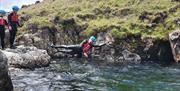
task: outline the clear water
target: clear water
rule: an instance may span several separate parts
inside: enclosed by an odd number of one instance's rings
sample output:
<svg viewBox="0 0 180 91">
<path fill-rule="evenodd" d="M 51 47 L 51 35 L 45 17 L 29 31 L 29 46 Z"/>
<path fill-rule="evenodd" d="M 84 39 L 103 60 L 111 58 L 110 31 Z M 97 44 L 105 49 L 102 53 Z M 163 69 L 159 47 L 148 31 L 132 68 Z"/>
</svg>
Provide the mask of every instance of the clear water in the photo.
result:
<svg viewBox="0 0 180 91">
<path fill-rule="evenodd" d="M 64 60 L 54 60 L 50 65 L 49 67 L 35 69 L 34 71 L 28 70 L 10 69 L 12 80 L 14 85 L 15 91 L 180 91 L 180 64 L 173 65 L 169 67 L 163 67 L 157 64 L 148 63 L 146 64 L 123 65 L 125 66 L 119 65 L 106 65 L 101 62 L 85 63 L 84 61 Z"/>
</svg>

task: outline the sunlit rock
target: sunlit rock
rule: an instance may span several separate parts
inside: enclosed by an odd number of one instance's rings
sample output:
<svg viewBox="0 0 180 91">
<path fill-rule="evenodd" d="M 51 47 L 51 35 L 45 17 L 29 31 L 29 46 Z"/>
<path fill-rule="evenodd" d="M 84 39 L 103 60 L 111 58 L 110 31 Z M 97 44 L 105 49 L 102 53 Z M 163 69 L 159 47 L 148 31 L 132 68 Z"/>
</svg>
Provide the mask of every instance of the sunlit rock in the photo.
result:
<svg viewBox="0 0 180 91">
<path fill-rule="evenodd" d="M 15 49 L 7 49 L 4 51 L 2 52 L 7 56 L 8 60 L 8 65 L 15 67 L 26 68 L 32 68 L 32 69 L 37 67 L 41 67 L 48 66 L 50 62 L 50 56 L 48 55 L 46 50 L 37 49 L 36 47 L 29 47 L 19 46 Z"/>
<path fill-rule="evenodd" d="M 169 39 L 172 51 L 172 52 L 174 59 L 176 62 L 180 61 L 180 30 L 177 30 L 169 34 Z"/>
</svg>

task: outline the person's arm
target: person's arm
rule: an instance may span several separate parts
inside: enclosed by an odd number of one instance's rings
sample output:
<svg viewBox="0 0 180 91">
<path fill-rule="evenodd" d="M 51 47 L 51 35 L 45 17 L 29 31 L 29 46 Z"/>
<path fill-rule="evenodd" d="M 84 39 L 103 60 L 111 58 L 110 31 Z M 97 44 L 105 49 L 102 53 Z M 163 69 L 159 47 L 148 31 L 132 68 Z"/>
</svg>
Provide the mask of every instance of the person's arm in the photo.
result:
<svg viewBox="0 0 180 91">
<path fill-rule="evenodd" d="M 103 44 L 94 44 L 91 46 L 96 47 L 101 47 L 107 44 L 105 43 L 101 43 Z"/>
<path fill-rule="evenodd" d="M 83 52 L 84 56 L 88 58 L 88 53 L 84 52 L 84 54 Z"/>
<path fill-rule="evenodd" d="M 13 13 L 10 13 L 8 16 L 8 24 L 11 25 L 12 23 L 11 16 L 12 18 Z"/>
<path fill-rule="evenodd" d="M 50 46 L 53 48 L 66 48 L 68 46 L 64 45 L 57 45 L 51 44 Z"/>
<path fill-rule="evenodd" d="M 4 20 L 6 28 L 8 28 L 8 22 L 5 20 Z"/>
<path fill-rule="evenodd" d="M 5 22 L 5 26 L 8 26 L 8 24 L 6 20 L 4 20 Z"/>
<path fill-rule="evenodd" d="M 12 29 L 11 24 L 12 26 L 12 22 L 11 18 L 13 14 L 11 12 L 8 16 L 8 27 L 11 32 Z"/>
<path fill-rule="evenodd" d="M 22 27 L 22 25 L 19 19 L 18 18 L 17 25 L 20 27 Z"/>
<path fill-rule="evenodd" d="M 83 40 L 80 44 L 81 47 L 84 46 L 82 45 L 88 41 L 86 40 L 87 39 Z"/>
</svg>

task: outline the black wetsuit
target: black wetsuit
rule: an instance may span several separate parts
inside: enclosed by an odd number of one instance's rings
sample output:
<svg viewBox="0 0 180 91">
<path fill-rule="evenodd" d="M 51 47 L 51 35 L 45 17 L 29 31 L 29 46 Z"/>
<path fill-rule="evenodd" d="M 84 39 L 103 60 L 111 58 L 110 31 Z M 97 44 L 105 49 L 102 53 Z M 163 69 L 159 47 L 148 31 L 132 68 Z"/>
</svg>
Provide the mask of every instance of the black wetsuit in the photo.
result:
<svg viewBox="0 0 180 91">
<path fill-rule="evenodd" d="M 83 44 L 87 42 L 87 40 L 82 41 L 80 44 L 74 45 L 56 45 L 52 47 L 56 48 L 60 48 L 71 49 L 69 50 L 62 50 L 58 51 L 61 52 L 70 54 L 74 55 L 72 54 L 77 54 L 77 57 L 80 58 L 82 57 L 83 49 L 82 48 Z"/>
<path fill-rule="evenodd" d="M 83 45 L 88 42 L 87 40 L 83 40 L 80 44 L 76 45 L 56 45 L 52 47 L 57 48 L 61 48 L 70 49 L 70 51 L 68 50 L 61 50 L 58 52 L 65 52 L 63 53 L 73 54 L 71 55 L 76 54 L 77 54 L 77 57 L 80 58 L 82 57 L 83 51 Z M 93 47 L 100 47 L 106 44 L 101 44 L 103 45 L 91 45 L 91 49 Z M 88 56 L 88 61 L 91 61 L 92 57 L 91 59 L 91 52 Z"/>
<path fill-rule="evenodd" d="M 15 37 L 18 30 L 17 27 L 20 26 L 19 23 L 17 14 L 16 14 L 13 12 L 9 14 L 8 17 L 8 22 L 12 29 L 10 31 L 10 48 L 12 48 L 14 43 Z"/>
<path fill-rule="evenodd" d="M 4 49 L 5 45 L 4 45 L 5 31 L 5 26 L 9 25 L 8 24 L 6 20 L 1 17 L 0 18 L 0 22 L 3 22 L 1 23 L 0 24 L 0 31 L 1 45 L 2 49 Z"/>
</svg>

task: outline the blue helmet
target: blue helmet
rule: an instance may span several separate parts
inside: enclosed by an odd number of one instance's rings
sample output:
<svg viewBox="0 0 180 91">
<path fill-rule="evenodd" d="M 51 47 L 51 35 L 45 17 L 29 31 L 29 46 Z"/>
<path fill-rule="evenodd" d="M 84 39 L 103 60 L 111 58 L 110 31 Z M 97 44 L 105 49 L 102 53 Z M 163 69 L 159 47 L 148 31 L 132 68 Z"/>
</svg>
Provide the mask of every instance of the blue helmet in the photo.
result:
<svg viewBox="0 0 180 91">
<path fill-rule="evenodd" d="M 12 10 L 18 11 L 19 9 L 19 7 L 18 6 L 14 6 L 13 5 Z"/>
<path fill-rule="evenodd" d="M 6 11 L 2 10 L 0 10 L 0 14 L 6 14 Z"/>
</svg>

